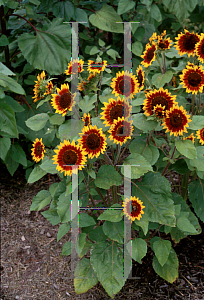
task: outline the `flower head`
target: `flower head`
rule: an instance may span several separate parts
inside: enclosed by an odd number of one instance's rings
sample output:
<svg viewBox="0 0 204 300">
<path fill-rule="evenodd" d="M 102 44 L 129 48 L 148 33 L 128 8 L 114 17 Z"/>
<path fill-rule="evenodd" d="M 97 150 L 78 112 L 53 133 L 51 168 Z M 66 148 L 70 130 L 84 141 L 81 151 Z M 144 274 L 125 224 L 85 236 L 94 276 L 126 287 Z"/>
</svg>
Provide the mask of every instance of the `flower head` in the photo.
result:
<svg viewBox="0 0 204 300">
<path fill-rule="evenodd" d="M 190 126 L 187 124 L 193 120 L 190 120 L 190 116 L 189 114 L 188 116 L 186 111 L 182 106 L 174 105 L 174 106 L 169 109 L 171 110 L 166 111 L 166 116 L 162 125 L 163 127 L 164 125 L 163 129 L 167 128 L 166 132 L 170 132 L 170 137 L 173 133 L 175 135 L 173 136 L 183 135 L 183 131 L 187 133 L 187 131 L 186 127 Z"/>
<path fill-rule="evenodd" d="M 197 54 L 198 60 L 202 63 L 204 63 L 204 33 L 201 33 L 200 37 L 200 41 L 195 45 L 196 56 Z"/>
<path fill-rule="evenodd" d="M 32 159 L 36 162 L 38 162 L 43 159 L 45 151 L 45 148 L 43 143 L 42 142 L 42 138 L 39 140 L 37 137 L 33 144 L 33 148 L 30 150 L 32 150 L 31 155 L 33 156 Z"/>
<path fill-rule="evenodd" d="M 145 78 L 144 77 L 144 73 L 143 69 L 141 65 L 140 64 L 136 71 L 137 73 L 138 89 L 139 93 L 144 87 L 144 82 Z"/>
<path fill-rule="evenodd" d="M 181 80 L 181 84 L 183 85 L 183 88 L 186 88 L 186 92 L 188 93 L 197 94 L 199 90 L 202 94 L 204 83 L 204 74 L 203 67 L 202 65 L 198 66 L 188 62 L 188 64 L 184 70 L 183 69 L 182 75 L 179 75 Z"/>
<path fill-rule="evenodd" d="M 41 89 L 43 85 L 43 84 L 45 81 L 46 76 L 44 70 L 42 73 L 37 75 L 37 81 L 35 81 L 34 90 L 33 88 L 34 93 L 34 97 L 31 97 L 35 100 L 32 102 L 36 102 L 42 99 L 43 97 L 43 93 L 41 93 Z"/>
<path fill-rule="evenodd" d="M 88 126 L 92 124 L 91 123 L 90 119 L 91 117 L 89 113 L 88 114 L 84 113 L 84 117 L 83 115 L 82 119 L 84 123 L 84 126 Z"/>
<path fill-rule="evenodd" d="M 136 220 L 134 219 L 140 220 L 142 218 L 142 214 L 144 214 L 143 208 L 145 208 L 145 207 L 139 198 L 134 196 L 133 198 L 132 195 L 130 199 L 126 198 L 122 206 L 124 207 L 123 211 L 126 216 L 131 220 L 131 224 L 133 220 L 134 221 Z"/>
<path fill-rule="evenodd" d="M 163 119 L 161 118 L 165 117 L 165 110 L 164 112 L 165 106 L 160 105 L 162 104 L 157 104 L 156 107 L 155 105 L 153 109 L 155 114 L 159 119 Z"/>
<path fill-rule="evenodd" d="M 125 120 L 124 117 L 120 118 L 119 116 L 117 120 L 115 119 L 111 127 L 107 132 L 111 134 L 109 137 L 111 141 L 112 139 L 114 144 L 115 143 L 122 145 L 121 146 L 128 140 L 126 139 L 131 139 L 131 137 L 133 130 L 133 126 L 131 125 L 133 121 L 132 120 L 130 121 Z"/>
<path fill-rule="evenodd" d="M 82 59 L 78 61 L 78 59 L 74 59 L 73 62 L 71 60 L 69 64 L 68 62 L 68 67 L 65 71 L 66 76 L 67 75 L 72 75 L 70 74 L 75 75 L 77 73 L 77 69 L 79 74 L 80 73 L 85 70 L 83 68 L 84 61 Z"/>
<path fill-rule="evenodd" d="M 156 55 L 157 46 L 155 42 L 152 42 L 152 45 L 148 44 L 147 44 L 144 52 L 142 56 L 141 54 L 141 58 L 145 59 L 140 63 L 146 67 L 150 66 L 153 61 L 155 61 Z"/>
<path fill-rule="evenodd" d="M 56 109 L 56 113 L 62 114 L 62 116 L 66 115 L 66 114 L 68 110 L 71 111 L 73 106 L 75 103 L 74 98 L 75 100 L 76 94 L 77 93 L 71 94 L 71 92 L 69 90 L 69 85 L 67 84 L 62 84 L 61 87 L 61 91 L 58 87 L 57 90 L 57 94 L 52 94 L 52 100 L 51 105 Z"/>
<path fill-rule="evenodd" d="M 203 128 L 197 131 L 196 134 L 198 140 L 199 138 L 199 143 L 200 141 L 201 145 L 204 145 L 204 126 Z"/>
<path fill-rule="evenodd" d="M 187 137 L 183 137 L 183 140 L 191 140 L 194 144 L 195 138 L 193 133 L 192 133 Z"/>
<path fill-rule="evenodd" d="M 54 163 L 52 164 L 57 164 L 57 165 L 56 169 L 65 175 L 71 176 L 73 174 L 71 173 L 77 174 L 78 170 L 82 170 L 87 159 L 83 150 L 81 146 L 77 145 L 76 145 L 74 139 L 71 144 L 69 141 L 64 140 L 64 143 L 60 143 L 60 147 L 58 144 L 58 149 L 53 151 L 57 154 L 53 156 Z"/>
<path fill-rule="evenodd" d="M 52 81 L 48 81 L 46 87 L 46 93 L 45 91 L 44 95 L 48 95 L 52 93 L 53 91 L 53 85 Z"/>
<path fill-rule="evenodd" d="M 96 125 L 95 126 L 89 125 L 91 126 L 86 126 L 82 129 L 82 133 L 80 133 L 78 134 L 82 136 L 78 141 L 78 142 L 82 147 L 83 150 L 85 154 L 88 154 L 88 157 L 92 159 L 93 157 L 97 157 L 106 150 L 107 145 L 106 140 L 106 136 L 103 134 L 102 129 L 98 129 Z"/>
<path fill-rule="evenodd" d="M 199 35 L 194 33 L 195 32 L 191 33 L 188 30 L 184 29 L 185 33 L 186 34 L 181 33 L 174 39 L 179 40 L 175 43 L 174 47 L 176 47 L 176 49 L 181 56 L 187 53 L 189 58 L 192 54 L 193 57 L 195 54 L 195 47 L 196 45 L 199 41 Z"/>
<path fill-rule="evenodd" d="M 97 73 L 99 73 L 105 70 L 105 68 L 107 65 L 107 61 L 102 61 L 102 63 L 98 62 L 94 62 L 93 60 L 89 60 L 88 62 L 88 66 L 87 71 L 89 71 L 89 73 L 93 73 L 94 76 Z"/>
</svg>

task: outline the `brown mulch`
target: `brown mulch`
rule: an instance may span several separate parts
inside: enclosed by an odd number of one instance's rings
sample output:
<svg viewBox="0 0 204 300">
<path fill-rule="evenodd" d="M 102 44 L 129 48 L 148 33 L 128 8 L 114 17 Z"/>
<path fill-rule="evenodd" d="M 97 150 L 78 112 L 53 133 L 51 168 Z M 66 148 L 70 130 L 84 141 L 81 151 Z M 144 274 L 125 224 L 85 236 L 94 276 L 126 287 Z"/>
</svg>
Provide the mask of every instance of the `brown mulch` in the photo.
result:
<svg viewBox="0 0 204 300">
<path fill-rule="evenodd" d="M 71 231 L 66 235 L 57 243 L 57 234 L 59 225 L 53 226 L 42 216 L 40 212 L 30 212 L 30 206 L 33 198 L 40 190 L 49 188 L 49 184 L 51 184 L 57 180 L 56 176 L 51 176 L 49 182 L 47 174 L 35 184 L 26 184 L 23 170 L 18 169 L 12 178 L 1 163 L 0 168 L 1 222 L 1 293 L 0 300 L 10 300 L 17 299 L 22 300 L 35 299 L 39 300 L 92 299 L 111 299 L 107 294 L 100 283 L 82 295 L 77 295 L 74 289 L 73 280 L 71 276 L 71 265 L 70 258 L 65 256 L 61 256 L 62 247 L 64 243 L 70 240 L 71 236 Z M 114 299 L 132 299 L 153 300 L 176 299 L 204 300 L 204 230 L 201 234 L 196 236 L 189 236 L 174 246 L 179 259 L 179 278 L 172 285 L 158 276 L 153 270 L 152 265 L 153 253 L 149 250 L 147 256 L 143 259 L 141 265 L 135 262 L 133 264 L 133 273 L 138 279 L 128 279 L 125 285 L 120 292 L 116 295 Z M 203 222 L 200 226 L 204 229 Z"/>
</svg>

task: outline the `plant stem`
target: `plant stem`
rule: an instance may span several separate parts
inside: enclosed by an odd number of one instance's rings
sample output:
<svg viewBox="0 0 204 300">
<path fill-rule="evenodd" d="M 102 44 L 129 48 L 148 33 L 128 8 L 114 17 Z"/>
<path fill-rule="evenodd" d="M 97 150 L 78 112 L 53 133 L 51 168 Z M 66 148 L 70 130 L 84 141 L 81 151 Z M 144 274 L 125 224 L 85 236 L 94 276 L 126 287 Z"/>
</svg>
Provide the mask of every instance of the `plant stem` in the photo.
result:
<svg viewBox="0 0 204 300">
<path fill-rule="evenodd" d="M 113 204 L 116 203 L 115 200 L 115 195 L 114 191 L 113 186 L 111 186 L 111 190 L 113 202 Z"/>
<path fill-rule="evenodd" d="M 100 195 L 103 202 L 106 207 L 107 207 L 107 204 L 104 197 L 103 196 L 99 188 L 97 186 L 96 189 L 99 195 Z"/>
<path fill-rule="evenodd" d="M 119 143 L 117 146 L 117 154 L 114 165 L 115 165 L 119 162 L 118 161 L 120 154 L 121 150 L 121 146 Z"/>
<path fill-rule="evenodd" d="M 16 14 L 12 14 L 8 16 L 16 16 L 23 19 L 32 26 L 33 29 L 37 32 L 38 31 L 35 26 L 33 26 L 31 22 L 30 22 L 25 18 L 20 15 Z"/>
<path fill-rule="evenodd" d="M 199 114 L 200 116 L 202 111 L 201 102 L 201 93 L 199 91 Z"/>
<path fill-rule="evenodd" d="M 6 35 L 6 19 L 4 13 L 4 7 L 2 4 L 0 7 L 0 17 L 1 23 L 2 35 Z M 11 68 L 11 64 L 10 59 L 9 48 L 7 44 L 4 49 L 5 57 L 5 61 L 6 65 L 10 70 Z"/>
<path fill-rule="evenodd" d="M 103 72 L 101 72 L 100 84 L 99 89 L 97 92 L 97 100 L 95 108 L 96 110 L 96 114 L 98 117 L 98 110 L 99 98 L 101 89 L 103 74 Z"/>
<path fill-rule="evenodd" d="M 114 166 L 111 160 L 110 159 L 110 158 L 105 150 L 104 154 L 106 159 L 106 162 L 110 165 Z"/>
<path fill-rule="evenodd" d="M 130 139 L 127 143 L 125 147 L 121 153 L 119 157 L 118 162 L 120 162 L 120 160 L 122 157 L 125 151 L 129 145 L 134 139 Z"/>
<path fill-rule="evenodd" d="M 181 195 L 186 202 L 187 198 L 188 192 L 187 194 L 188 186 L 188 181 L 190 173 L 190 171 L 189 169 L 187 173 L 183 175 L 181 186 L 182 186 L 182 193 Z"/>
<path fill-rule="evenodd" d="M 81 117 L 79 115 L 78 111 L 77 111 L 75 106 L 72 107 L 79 120 L 81 120 Z"/>
<path fill-rule="evenodd" d="M 195 94 L 192 94 L 192 104 L 191 109 L 193 116 L 194 114 L 195 100 Z"/>
<path fill-rule="evenodd" d="M 90 193 L 87 181 L 86 180 L 83 170 L 81 170 L 84 177 L 84 181 L 86 186 L 87 191 L 91 200 L 93 207 L 96 207 L 94 200 L 91 194 Z"/>
<path fill-rule="evenodd" d="M 169 166 L 170 166 L 171 162 L 169 160 L 161 175 L 164 176 L 165 173 Z M 172 153 L 171 158 L 172 160 L 173 158 L 173 156 L 175 152 L 176 148 L 176 147 L 175 145 Z"/>
<path fill-rule="evenodd" d="M 113 163 L 115 166 L 114 161 L 115 161 L 114 156 L 114 152 L 113 145 L 111 145 L 111 151 L 113 159 Z"/>
<path fill-rule="evenodd" d="M 160 61 L 158 57 L 157 56 L 157 60 L 159 64 L 162 74 L 163 74 L 163 69 Z"/>
</svg>

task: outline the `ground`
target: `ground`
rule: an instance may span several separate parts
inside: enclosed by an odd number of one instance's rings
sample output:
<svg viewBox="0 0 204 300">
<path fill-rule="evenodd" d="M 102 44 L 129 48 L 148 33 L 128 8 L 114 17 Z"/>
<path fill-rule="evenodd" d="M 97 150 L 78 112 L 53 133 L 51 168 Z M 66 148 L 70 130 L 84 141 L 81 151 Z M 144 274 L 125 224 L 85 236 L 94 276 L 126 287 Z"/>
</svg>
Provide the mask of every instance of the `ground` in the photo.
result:
<svg viewBox="0 0 204 300">
<path fill-rule="evenodd" d="M 63 244 L 71 239 L 71 234 L 70 232 L 57 243 L 57 234 L 59 226 L 52 226 L 41 214 L 41 212 L 30 212 L 30 207 L 33 197 L 42 189 L 48 189 L 49 185 L 57 180 L 55 176 L 51 176 L 49 181 L 48 174 L 36 183 L 32 184 L 27 184 L 22 169 L 18 169 L 13 177 L 10 176 L 4 165 L 0 164 L 0 174 L 1 180 L 0 184 L 1 204 L 1 296 L 0 300 L 10 300 L 17 299 L 22 300 L 35 299 L 40 300 L 91 299 L 104 300 L 111 299 L 107 294 L 100 283 L 82 295 L 77 295 L 74 289 L 73 280 L 70 275 L 71 273 L 71 267 L 70 258 L 65 256 L 61 256 Z M 159 300 L 172 299 L 195 300 L 200 299 L 204 300 L 204 224 L 200 221 L 203 231 L 200 235 L 194 236 L 189 236 L 181 241 L 180 243 L 173 246 L 179 258 L 179 278 L 172 284 L 160 278 L 154 271 L 152 267 L 153 254 L 149 250 L 146 257 L 142 260 L 142 264 L 134 263 L 133 268 L 134 275 L 139 279 L 128 279 L 120 292 L 116 295 L 114 299 L 126 299 Z"/>
</svg>

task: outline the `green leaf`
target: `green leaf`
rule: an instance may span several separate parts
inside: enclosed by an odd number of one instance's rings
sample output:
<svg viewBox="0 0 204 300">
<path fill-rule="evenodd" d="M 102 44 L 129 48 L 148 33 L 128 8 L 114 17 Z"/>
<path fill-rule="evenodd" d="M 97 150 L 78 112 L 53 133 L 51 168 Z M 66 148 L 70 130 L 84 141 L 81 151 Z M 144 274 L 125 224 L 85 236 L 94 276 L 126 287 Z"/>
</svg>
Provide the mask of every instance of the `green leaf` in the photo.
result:
<svg viewBox="0 0 204 300">
<path fill-rule="evenodd" d="M 141 56 L 141 55 L 143 51 L 143 46 L 141 42 L 137 41 L 133 43 L 132 46 L 132 50 L 133 54 L 135 54 L 137 56 Z"/>
<path fill-rule="evenodd" d="M 181 0 L 162 0 L 163 3 L 166 8 L 173 14 L 175 14 L 181 24 L 187 17 L 188 19 L 189 14 L 193 11 L 196 6 L 198 2 L 197 0 L 179 1 Z"/>
<path fill-rule="evenodd" d="M 55 2 L 52 8 L 53 13 L 56 17 L 61 18 L 65 21 L 67 22 L 71 20 L 71 19 L 74 15 L 74 6 L 70 1 L 66 1 L 64 2 Z"/>
<path fill-rule="evenodd" d="M 141 219 L 139 220 L 135 219 L 134 223 L 138 226 L 141 227 L 144 233 L 144 235 L 146 235 L 148 231 L 149 228 L 148 227 L 149 223 L 148 216 L 147 214 L 143 214 Z"/>
<path fill-rule="evenodd" d="M 98 280 L 91 265 L 90 260 L 86 258 L 83 258 L 83 259 L 79 261 L 76 267 L 74 275 L 75 275 L 74 282 L 75 290 L 76 294 L 81 294 L 86 292 L 99 282 L 98 281 Z"/>
<path fill-rule="evenodd" d="M 108 51 L 107 49 L 107 54 L 112 58 L 113 58 L 115 61 L 117 57 L 120 58 L 121 57 L 117 51 L 113 49 L 109 49 Z"/>
<path fill-rule="evenodd" d="M 189 128 L 189 129 L 194 130 L 202 129 L 204 126 L 204 116 L 200 116 L 194 115 L 192 116 L 192 120 L 189 124 L 188 122 Z"/>
<path fill-rule="evenodd" d="M 144 175 L 144 176 L 141 182 L 137 182 L 137 187 L 135 187 L 133 192 L 133 196 L 136 195 L 142 201 L 145 208 L 143 209 L 144 213 L 148 216 L 149 221 L 168 225 L 174 227 L 176 224 L 175 214 L 174 203 L 171 197 L 171 187 L 169 181 L 159 173 L 148 173 Z"/>
<path fill-rule="evenodd" d="M 34 3 L 32 4 L 39 5 L 40 3 L 40 1 L 36 0 L 29 0 L 29 2 Z"/>
<path fill-rule="evenodd" d="M 35 115 L 34 116 L 30 118 L 26 121 L 25 122 L 27 126 L 28 127 L 34 131 L 38 131 L 45 127 L 45 125 L 49 119 L 49 118 L 48 114 L 44 113 L 39 114 Z"/>
<path fill-rule="evenodd" d="M 97 227 L 90 232 L 89 234 L 89 238 L 93 241 L 99 242 L 104 241 L 108 238 L 107 237 L 104 233 L 103 228 L 104 227 L 100 226 L 98 227 Z"/>
<path fill-rule="evenodd" d="M 191 234 L 197 234 L 197 230 L 195 228 L 191 223 L 186 216 L 181 213 L 178 219 L 177 220 L 177 224 L 178 228 L 182 231 L 187 232 Z"/>
<path fill-rule="evenodd" d="M 27 3 L 25 3 L 26 13 L 26 15 L 34 15 L 33 9 L 32 6 Z"/>
<path fill-rule="evenodd" d="M 171 242 L 167 240 L 164 240 L 160 238 L 157 238 L 156 241 L 153 241 L 152 246 L 152 248 L 160 265 L 163 267 L 165 263 L 166 263 L 169 256 L 170 252 L 172 248 L 171 247 Z"/>
<path fill-rule="evenodd" d="M 125 284 L 126 279 L 123 275 L 124 268 L 123 261 L 123 251 L 122 247 L 117 246 L 116 243 L 112 243 L 112 240 L 107 242 L 102 242 L 93 244 L 93 248 L 91 252 L 91 259 L 90 257 L 91 264 L 96 274 L 98 279 L 110 297 L 114 298 L 114 295 L 118 293 Z"/>
<path fill-rule="evenodd" d="M 65 223 L 61 225 L 60 225 L 57 236 L 57 243 L 70 229 L 70 225 L 69 223 Z"/>
<path fill-rule="evenodd" d="M 156 88 L 160 88 L 164 86 L 167 83 L 169 83 L 173 76 L 172 70 L 171 72 L 170 70 L 168 71 L 164 74 L 160 73 L 158 73 L 154 75 L 153 74 L 152 80 L 152 84 L 156 86 Z"/>
<path fill-rule="evenodd" d="M 67 195 L 66 196 L 66 192 L 64 192 L 59 195 L 59 196 L 57 204 L 57 212 L 60 218 L 60 220 L 63 224 L 64 223 L 71 221 L 71 194 Z M 73 214 L 72 217 L 72 219 L 77 215 L 75 214 Z"/>
<path fill-rule="evenodd" d="M 7 0 L 6 2 L 6 6 L 10 8 L 11 9 L 16 9 L 18 7 L 19 3 L 15 1 L 11 0 Z"/>
<path fill-rule="evenodd" d="M 84 247 L 86 240 L 86 233 L 81 233 L 80 232 L 79 237 L 78 241 L 77 241 L 75 246 L 77 254 L 80 255 L 82 251 L 82 250 Z"/>
<path fill-rule="evenodd" d="M 33 197 L 32 203 L 30 209 L 30 211 L 38 211 L 45 207 L 46 206 L 51 202 L 51 196 L 49 192 L 50 191 L 45 190 L 41 190 L 37 195 Z"/>
<path fill-rule="evenodd" d="M 90 176 L 94 179 L 96 179 L 96 174 L 94 170 L 93 169 L 91 170 L 87 170 L 87 172 L 89 175 Z"/>
<path fill-rule="evenodd" d="M 24 95 L 26 94 L 24 90 L 20 84 L 19 84 L 13 79 L 2 73 L 0 73 L 0 85 L 15 93 Z"/>
<path fill-rule="evenodd" d="M 103 226 L 103 230 L 105 234 L 106 235 L 111 239 L 118 242 L 118 243 L 123 244 L 124 232 L 124 221 L 122 220 L 119 222 L 114 222 L 114 223 L 107 221 L 104 222 Z"/>
<path fill-rule="evenodd" d="M 124 158 L 124 163 L 123 165 L 135 165 L 131 167 L 131 178 L 134 179 L 140 178 L 143 175 L 149 171 L 153 171 L 153 169 L 149 162 L 141 155 L 137 153 L 132 153 L 134 154 L 130 154 L 125 160 Z M 122 165 L 121 171 L 121 172 L 124 176 L 124 168 Z"/>
<path fill-rule="evenodd" d="M 175 145 L 178 151 L 183 155 L 190 159 L 194 159 L 197 158 L 197 154 L 196 149 L 192 141 L 190 140 L 179 140 L 175 142 Z"/>
<path fill-rule="evenodd" d="M 51 74 L 58 74 L 63 73 L 66 68 L 71 57 L 71 29 L 69 24 L 62 24 L 62 19 L 55 18 L 50 25 L 45 25 L 42 29 L 36 31 L 36 35 L 35 36 L 29 33 L 24 33 L 20 35 L 18 39 L 18 43 L 19 47 L 27 61 L 36 69 L 45 70 Z"/>
<path fill-rule="evenodd" d="M 194 210 L 196 214 L 201 220 L 203 223 L 204 221 L 204 181 L 202 180 L 198 180 L 190 183 L 188 187 L 189 195 L 189 199 L 191 202 Z"/>
<path fill-rule="evenodd" d="M 141 264 L 142 263 L 141 259 L 146 255 L 147 251 L 147 244 L 143 239 L 139 238 L 136 238 L 128 242 L 127 247 L 129 253 L 131 254 L 131 250 L 132 252 L 132 258 L 136 261 Z M 131 248 L 132 245 L 132 250 Z"/>
<path fill-rule="evenodd" d="M 17 143 L 15 143 L 11 145 L 11 151 L 12 159 L 18 163 L 24 165 L 22 166 L 27 166 L 27 160 L 26 155 L 24 151 L 21 146 Z"/>
<path fill-rule="evenodd" d="M 76 8 L 75 17 L 77 22 L 87 22 L 85 23 L 80 23 L 83 25 L 87 27 L 89 27 L 89 24 L 87 14 L 85 10 L 84 9 Z"/>
<path fill-rule="evenodd" d="M 166 280 L 171 283 L 173 283 L 178 277 L 178 270 L 179 264 L 177 256 L 173 248 L 172 247 L 166 262 L 163 266 L 161 266 L 156 256 L 153 259 L 153 267 L 156 273 L 162 278 Z"/>
<path fill-rule="evenodd" d="M 41 213 L 52 225 L 56 225 L 60 223 L 60 218 L 57 213 L 58 212 L 51 210 L 47 210 L 49 211 L 45 211 Z"/>
<path fill-rule="evenodd" d="M 140 154 L 145 157 L 146 160 L 152 165 L 154 165 L 157 161 L 159 157 L 159 151 L 156 146 L 150 145 L 146 145 L 146 142 L 140 140 L 139 142 L 136 138 L 129 146 L 129 149 L 131 153 L 136 153 Z"/>
<path fill-rule="evenodd" d="M 110 32 L 122 33 L 124 32 L 123 27 L 124 26 L 120 23 L 115 23 L 118 22 L 122 22 L 122 19 L 118 15 L 114 9 L 114 8 L 106 4 L 103 4 L 102 8 L 89 16 L 89 20 L 93 26 L 94 26 L 100 29 Z"/>
<path fill-rule="evenodd" d="M 99 169 L 97 176 L 95 180 L 95 185 L 100 188 L 104 189 L 108 189 L 112 186 L 114 185 L 119 186 L 121 183 L 122 185 L 122 180 L 120 174 L 116 171 L 114 167 L 109 165 L 102 165 Z"/>
<path fill-rule="evenodd" d="M 163 21 L 162 20 L 162 17 L 159 7 L 155 4 L 154 3 L 151 7 L 150 14 L 152 18 L 159 22 Z"/>
<path fill-rule="evenodd" d="M 105 45 L 105 42 L 99 38 L 98 43 L 99 41 L 99 46 L 102 47 L 106 46 Z"/>
<path fill-rule="evenodd" d="M 79 132 L 81 132 L 84 124 L 82 120 L 79 120 L 72 119 L 65 121 L 61 126 L 60 124 L 59 131 L 59 136 L 61 140 L 69 140 L 77 136 L 78 136 Z"/>
<path fill-rule="evenodd" d="M 63 116 L 60 114 L 55 114 L 51 116 L 49 120 L 52 125 L 59 125 L 63 124 L 64 120 L 65 120 L 65 116 Z"/>
<path fill-rule="evenodd" d="M 6 95 L 5 100 L 6 104 L 8 104 L 14 111 L 15 112 L 21 112 L 25 110 L 22 105 L 21 105 L 15 100 L 11 97 Z"/>
<path fill-rule="evenodd" d="M 3 138 L 0 138 L 0 158 L 3 160 L 5 160 L 7 154 L 9 150 L 11 145 L 11 141 L 10 138 L 5 137 L 1 137 Z"/>
<path fill-rule="evenodd" d="M 119 16 L 120 15 L 126 13 L 127 11 L 132 10 L 135 6 L 136 3 L 134 1 L 130 0 L 119 0 L 118 4 L 118 8 L 117 12 Z"/>
<path fill-rule="evenodd" d="M 2 35 L 0 38 L 0 46 L 2 47 L 8 45 L 9 45 L 9 41 L 7 37 L 5 36 L 7 35 Z M 14 75 L 12 74 L 6 74 L 5 73 L 1 71 L 1 67 L 2 63 L 0 63 L 0 72 L 4 73 L 5 75 Z"/>
<path fill-rule="evenodd" d="M 71 254 L 72 252 L 72 245 L 70 241 L 68 242 L 66 242 L 63 246 L 62 251 L 62 255 L 66 255 L 67 256 Z"/>
<path fill-rule="evenodd" d="M 116 209 L 112 208 L 105 210 L 98 218 L 98 220 L 105 220 L 113 222 L 118 222 L 122 219 L 123 215 L 123 210 Z"/>
<path fill-rule="evenodd" d="M 94 219 L 92 217 L 85 213 L 81 213 L 80 215 L 79 213 L 79 227 L 87 227 L 93 225 L 97 224 L 96 223 Z"/>
<path fill-rule="evenodd" d="M 18 133 L 17 129 L 16 124 L 15 114 L 12 108 L 8 105 L 6 103 L 0 102 L 0 130 L 5 132 L 12 136 L 13 137 L 18 138 Z"/>
<path fill-rule="evenodd" d="M 42 178 L 46 173 L 47 175 L 47 172 L 41 169 L 39 165 L 37 165 L 30 174 L 28 179 L 28 183 L 33 183 L 37 181 Z"/>
<path fill-rule="evenodd" d="M 4 162 L 10 174 L 13 176 L 13 175 L 17 169 L 19 165 L 19 163 L 18 163 L 12 159 L 12 157 L 10 153 L 11 153 L 10 150 L 9 150 L 6 157 Z"/>
<path fill-rule="evenodd" d="M 143 113 L 140 113 L 132 115 L 133 125 L 137 128 L 141 130 L 145 133 L 146 133 L 154 129 L 159 124 L 155 121 L 151 120 L 147 120 L 147 119 Z"/>
<path fill-rule="evenodd" d="M 57 166 L 53 164 L 53 160 L 48 158 L 49 157 L 44 157 L 44 158 L 41 165 L 40 166 L 41 169 L 45 171 L 47 172 L 45 173 L 56 174 L 57 172 L 56 167 Z"/>
<path fill-rule="evenodd" d="M 86 95 L 79 103 L 79 108 L 81 108 L 84 113 L 87 113 L 93 109 L 94 107 L 93 102 L 94 104 L 97 100 L 97 95 L 94 95 L 90 100 L 90 97 Z"/>
<path fill-rule="evenodd" d="M 200 146 L 196 147 L 197 154 L 197 158 L 195 159 L 191 159 L 190 161 L 190 165 L 197 168 L 198 171 L 203 171 L 204 173 L 204 148 L 203 146 Z"/>
<path fill-rule="evenodd" d="M 97 46 L 93 46 L 90 51 L 89 53 L 90 55 L 94 55 L 99 52 L 100 52 L 100 51 Z"/>
</svg>

